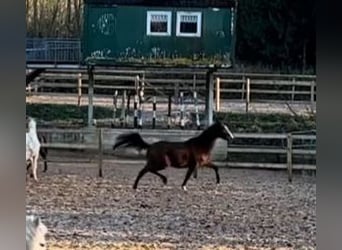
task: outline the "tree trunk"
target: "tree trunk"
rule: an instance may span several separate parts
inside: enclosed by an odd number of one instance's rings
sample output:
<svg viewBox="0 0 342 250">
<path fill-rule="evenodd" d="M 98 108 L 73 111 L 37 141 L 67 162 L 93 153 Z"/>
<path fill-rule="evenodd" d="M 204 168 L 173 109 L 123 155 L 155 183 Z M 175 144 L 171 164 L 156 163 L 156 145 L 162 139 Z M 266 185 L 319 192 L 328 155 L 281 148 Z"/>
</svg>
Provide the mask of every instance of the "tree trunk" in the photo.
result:
<svg viewBox="0 0 342 250">
<path fill-rule="evenodd" d="M 36 36 L 38 32 L 38 0 L 33 0 L 33 26 L 32 24 L 33 28 L 33 32 L 34 36 Z"/>
<path fill-rule="evenodd" d="M 306 68 L 306 45 L 307 43 L 308 42 L 304 41 L 303 45 L 303 49 L 302 64 L 302 72 L 304 75 Z"/>
</svg>

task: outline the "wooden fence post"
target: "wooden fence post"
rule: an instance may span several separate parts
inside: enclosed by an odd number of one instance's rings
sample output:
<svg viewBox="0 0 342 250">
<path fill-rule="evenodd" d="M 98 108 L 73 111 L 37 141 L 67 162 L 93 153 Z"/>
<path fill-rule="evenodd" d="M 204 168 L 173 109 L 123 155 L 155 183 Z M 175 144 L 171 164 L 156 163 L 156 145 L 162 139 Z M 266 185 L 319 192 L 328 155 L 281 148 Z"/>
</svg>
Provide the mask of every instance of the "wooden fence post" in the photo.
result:
<svg viewBox="0 0 342 250">
<path fill-rule="evenodd" d="M 287 162 L 288 178 L 289 182 L 292 182 L 292 171 L 293 167 L 292 160 L 292 146 L 293 140 L 292 135 L 290 132 L 287 136 Z"/>
<path fill-rule="evenodd" d="M 78 92 L 78 105 L 80 108 L 81 104 L 82 90 L 82 75 L 80 72 L 78 75 L 78 88 L 77 86 Z"/>
<path fill-rule="evenodd" d="M 220 110 L 220 79 L 218 76 L 216 79 L 216 112 L 219 112 Z"/>
<path fill-rule="evenodd" d="M 92 65 L 88 67 L 88 127 L 92 127 L 93 125 L 93 117 L 94 119 L 93 112 L 93 106 L 94 88 L 94 74 L 93 69 L 94 71 L 94 65 L 93 67 Z"/>
<path fill-rule="evenodd" d="M 295 96 L 295 92 L 296 88 L 295 90 L 296 85 L 295 87 L 296 79 L 294 78 L 293 77 L 292 82 L 293 83 L 292 88 L 291 101 L 294 102 Z"/>
<path fill-rule="evenodd" d="M 242 102 L 244 100 L 245 90 L 246 92 L 245 88 L 246 90 L 245 76 L 242 76 L 242 80 L 241 93 L 241 98 Z"/>
<path fill-rule="evenodd" d="M 246 112 L 247 114 L 249 110 L 250 96 L 250 78 L 247 78 L 246 89 Z"/>
<path fill-rule="evenodd" d="M 99 128 L 98 133 L 98 145 L 99 143 L 98 148 L 99 152 L 98 157 L 99 163 L 98 161 L 99 173 L 98 171 L 99 177 L 103 177 L 102 165 L 103 159 L 103 129 L 101 128 Z"/>
</svg>

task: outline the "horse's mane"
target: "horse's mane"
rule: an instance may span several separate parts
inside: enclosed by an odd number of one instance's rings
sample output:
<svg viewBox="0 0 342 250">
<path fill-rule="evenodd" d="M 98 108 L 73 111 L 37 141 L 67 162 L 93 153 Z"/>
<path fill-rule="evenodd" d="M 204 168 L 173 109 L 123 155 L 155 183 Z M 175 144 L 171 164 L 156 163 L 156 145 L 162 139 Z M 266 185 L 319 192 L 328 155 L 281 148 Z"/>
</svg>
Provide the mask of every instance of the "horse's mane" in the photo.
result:
<svg viewBox="0 0 342 250">
<path fill-rule="evenodd" d="M 219 124 L 216 122 L 203 131 L 197 136 L 193 138 L 188 139 L 186 142 L 188 144 L 193 144 L 204 147 L 208 147 L 208 149 L 211 149 L 215 140 L 217 137 L 217 132 L 219 128 L 220 130 Z"/>
</svg>

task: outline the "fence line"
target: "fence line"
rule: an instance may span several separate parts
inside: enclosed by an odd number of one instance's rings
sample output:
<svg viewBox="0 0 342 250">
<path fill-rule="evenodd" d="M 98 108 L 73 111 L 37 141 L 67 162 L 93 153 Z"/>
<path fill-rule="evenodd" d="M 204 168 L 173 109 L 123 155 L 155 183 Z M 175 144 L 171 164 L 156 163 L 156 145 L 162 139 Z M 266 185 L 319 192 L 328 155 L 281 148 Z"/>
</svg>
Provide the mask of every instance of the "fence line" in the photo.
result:
<svg viewBox="0 0 342 250">
<path fill-rule="evenodd" d="M 214 89 L 216 93 L 216 110 L 220 109 L 219 103 L 221 99 L 232 101 L 246 101 L 246 111 L 248 111 L 248 104 L 255 102 L 266 102 L 277 103 L 281 102 L 302 103 L 315 104 L 316 90 L 316 77 L 309 75 L 283 75 L 232 73 L 215 73 L 216 84 Z M 103 71 L 103 70 L 94 71 L 95 89 L 113 89 L 136 90 L 137 81 L 143 85 L 146 93 L 150 93 L 175 92 L 173 83 L 181 83 L 178 91 L 194 91 L 194 86 L 196 87 L 196 91 L 202 93 L 206 90 L 204 75 L 196 73 L 181 73 L 180 77 L 171 72 L 165 73 L 163 78 L 157 76 L 160 72 L 156 71 L 112 70 Z M 80 76 L 78 72 L 71 73 L 54 71 L 49 71 L 41 74 L 40 80 L 29 84 L 38 88 L 73 88 L 77 89 L 78 99 L 83 88 L 88 88 L 88 78 L 86 73 Z M 27 88 L 28 91 L 33 88 Z M 59 79 L 59 82 L 54 82 Z M 173 74 L 169 76 L 166 74 Z"/>
</svg>

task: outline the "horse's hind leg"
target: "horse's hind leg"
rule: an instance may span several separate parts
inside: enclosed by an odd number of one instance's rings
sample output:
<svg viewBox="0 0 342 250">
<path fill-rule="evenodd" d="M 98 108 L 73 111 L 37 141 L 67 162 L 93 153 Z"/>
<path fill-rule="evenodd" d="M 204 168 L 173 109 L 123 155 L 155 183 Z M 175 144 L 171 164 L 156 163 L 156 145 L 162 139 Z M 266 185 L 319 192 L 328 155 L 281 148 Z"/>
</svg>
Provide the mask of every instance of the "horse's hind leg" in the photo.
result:
<svg viewBox="0 0 342 250">
<path fill-rule="evenodd" d="M 150 170 L 151 173 L 153 173 L 161 178 L 164 184 L 166 185 L 167 183 L 167 178 L 166 177 L 155 170 L 151 170 L 153 171 Z"/>
<path fill-rule="evenodd" d="M 193 178 L 196 179 L 197 179 L 197 173 L 198 171 L 197 166 L 193 171 Z"/>
<path fill-rule="evenodd" d="M 40 154 L 44 162 L 44 168 L 43 172 L 46 172 L 48 167 L 47 166 L 47 151 L 43 148 L 42 150 L 41 148 Z"/>
<path fill-rule="evenodd" d="M 138 183 L 139 181 L 143 176 L 144 175 L 148 172 L 150 171 L 147 167 L 146 165 L 139 173 L 137 177 L 133 186 L 133 189 L 137 189 Z"/>
</svg>

